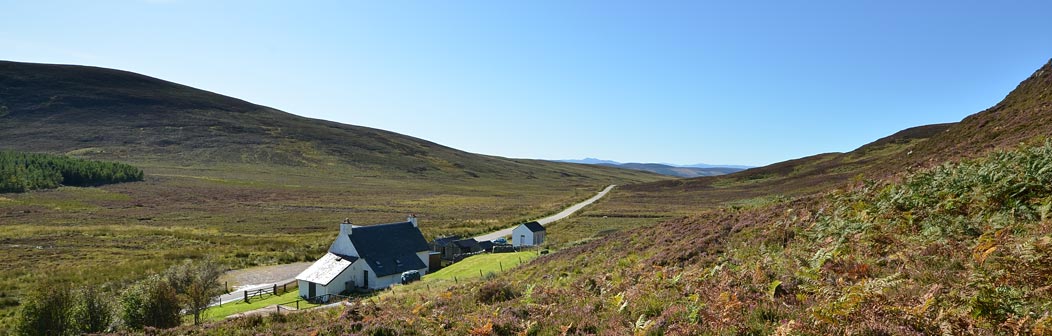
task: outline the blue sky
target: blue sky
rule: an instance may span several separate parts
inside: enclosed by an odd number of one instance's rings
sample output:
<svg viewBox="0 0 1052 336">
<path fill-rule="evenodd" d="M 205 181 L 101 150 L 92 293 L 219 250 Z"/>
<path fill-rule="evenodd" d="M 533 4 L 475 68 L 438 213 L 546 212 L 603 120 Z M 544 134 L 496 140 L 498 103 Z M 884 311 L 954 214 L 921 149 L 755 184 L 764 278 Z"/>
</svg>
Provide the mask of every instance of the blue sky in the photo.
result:
<svg viewBox="0 0 1052 336">
<path fill-rule="evenodd" d="M 79 64 L 125 69 L 248 100 L 296 114 L 399 132 L 472 152 L 512 157 L 551 159 L 597 157 L 621 161 L 761 165 L 823 152 L 846 151 L 910 126 L 955 121 L 993 105 L 1052 56 L 1052 1 L 496 1 L 197 1 L 193 0 L 113 1 L 0 1 L 0 60 Z"/>
</svg>

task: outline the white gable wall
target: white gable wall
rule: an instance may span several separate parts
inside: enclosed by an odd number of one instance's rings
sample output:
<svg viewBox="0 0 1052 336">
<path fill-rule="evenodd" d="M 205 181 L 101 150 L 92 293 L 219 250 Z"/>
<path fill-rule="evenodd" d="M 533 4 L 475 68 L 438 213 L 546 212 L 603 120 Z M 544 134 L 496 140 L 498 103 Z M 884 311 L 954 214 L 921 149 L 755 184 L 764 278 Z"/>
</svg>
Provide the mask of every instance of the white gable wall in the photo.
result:
<svg viewBox="0 0 1052 336">
<path fill-rule="evenodd" d="M 353 224 L 340 224 L 340 233 L 336 239 L 329 248 L 329 252 L 350 256 L 360 256 L 349 238 L 349 234 L 353 234 Z"/>
<path fill-rule="evenodd" d="M 374 289 L 380 289 L 390 287 L 391 285 L 400 284 L 401 282 L 401 273 L 397 273 L 391 275 L 370 279 L 370 287 Z M 426 272 L 428 268 L 423 268 L 423 269 L 416 270 L 423 276 Z"/>
<path fill-rule="evenodd" d="M 427 270 L 429 269 L 430 255 L 431 250 L 426 250 L 428 251 L 421 251 L 416 253 L 417 255 L 422 261 L 426 267 L 420 272 L 421 276 L 425 275 Z"/>
<path fill-rule="evenodd" d="M 532 232 L 524 225 L 520 225 L 513 229 L 511 239 L 512 245 L 517 247 L 526 245 L 523 243 L 532 236 Z"/>
<path fill-rule="evenodd" d="M 530 246 L 539 245 L 543 243 L 546 237 L 546 232 L 542 231 L 534 233 L 527 228 L 526 225 L 522 224 L 512 230 L 512 245 L 517 247 L 520 246 Z"/>
<path fill-rule="evenodd" d="M 364 277 L 363 270 L 368 270 L 370 275 L 370 287 L 372 287 L 373 280 L 376 276 L 373 272 L 366 264 L 363 259 L 358 259 L 348 267 L 327 285 L 320 284 L 316 284 L 315 296 L 320 296 L 328 294 L 337 295 L 349 288 L 358 287 L 362 286 Z M 309 282 L 302 280 L 298 281 L 299 289 L 299 293 L 300 297 L 308 298 L 309 292 Z"/>
</svg>

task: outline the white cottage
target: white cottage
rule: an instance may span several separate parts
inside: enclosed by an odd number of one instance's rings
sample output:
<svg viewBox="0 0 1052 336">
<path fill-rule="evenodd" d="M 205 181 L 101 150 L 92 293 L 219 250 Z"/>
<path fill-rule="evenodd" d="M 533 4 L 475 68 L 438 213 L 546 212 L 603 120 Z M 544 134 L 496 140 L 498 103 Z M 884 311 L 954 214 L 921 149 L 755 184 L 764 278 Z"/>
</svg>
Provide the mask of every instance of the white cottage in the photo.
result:
<svg viewBox="0 0 1052 336">
<path fill-rule="evenodd" d="M 542 225 L 535 221 L 522 224 L 513 229 L 512 234 L 512 245 L 517 247 L 522 246 L 533 246 L 542 244 L 545 240 L 546 236 L 546 230 Z"/>
<path fill-rule="evenodd" d="M 402 272 L 416 270 L 423 276 L 428 270 L 429 255 L 430 249 L 418 227 L 416 216 L 410 216 L 405 222 L 364 226 L 356 226 L 346 222 L 340 225 L 340 233 L 325 255 L 297 276 L 300 297 L 311 298 L 328 294 L 338 294 L 348 289 L 358 288 L 381 289 L 400 282 Z"/>
</svg>

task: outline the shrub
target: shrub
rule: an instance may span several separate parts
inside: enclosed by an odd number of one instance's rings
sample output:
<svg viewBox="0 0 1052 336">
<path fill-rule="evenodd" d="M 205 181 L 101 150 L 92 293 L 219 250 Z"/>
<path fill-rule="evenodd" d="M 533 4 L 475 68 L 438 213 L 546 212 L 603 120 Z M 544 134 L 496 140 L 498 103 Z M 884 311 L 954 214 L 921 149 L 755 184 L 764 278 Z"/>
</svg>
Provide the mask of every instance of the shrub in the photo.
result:
<svg viewBox="0 0 1052 336">
<path fill-rule="evenodd" d="M 204 260 L 196 262 L 188 260 L 182 264 L 171 267 L 165 274 L 166 281 L 171 285 L 183 304 L 185 309 L 194 315 L 194 323 L 199 324 L 201 312 L 206 309 L 215 297 L 223 294 L 224 288 L 218 280 L 223 271 L 222 265 L 210 260 Z"/>
<path fill-rule="evenodd" d="M 121 298 L 122 308 L 121 307 L 122 317 L 126 326 L 133 329 L 140 329 L 147 327 L 169 328 L 180 325 L 180 303 L 175 290 L 172 286 L 158 276 L 153 276 L 137 283 L 125 291 Z"/>
<path fill-rule="evenodd" d="M 106 296 L 93 287 L 83 287 L 76 292 L 76 300 L 75 304 L 72 308 L 71 315 L 78 331 L 84 333 L 94 333 L 106 331 L 110 326 L 113 321 L 113 308 L 111 302 L 106 299 Z"/>
<path fill-rule="evenodd" d="M 501 281 L 489 281 L 480 287 L 477 292 L 477 300 L 482 303 L 491 304 L 506 301 L 517 297 L 520 295 L 508 283 Z"/>
<path fill-rule="evenodd" d="M 110 325 L 113 319 L 112 307 L 96 289 L 87 286 L 76 289 L 67 284 L 61 283 L 50 283 L 44 282 L 33 288 L 24 300 L 15 327 L 16 333 L 22 335 L 75 335 L 85 333 L 93 333 L 105 331 Z"/>
<path fill-rule="evenodd" d="M 22 306 L 16 321 L 15 332 L 19 335 L 68 335 L 77 334 L 70 318 L 74 301 L 74 297 L 71 287 L 67 284 L 49 284 L 41 283 L 31 289 L 29 293 L 22 301 Z"/>
</svg>

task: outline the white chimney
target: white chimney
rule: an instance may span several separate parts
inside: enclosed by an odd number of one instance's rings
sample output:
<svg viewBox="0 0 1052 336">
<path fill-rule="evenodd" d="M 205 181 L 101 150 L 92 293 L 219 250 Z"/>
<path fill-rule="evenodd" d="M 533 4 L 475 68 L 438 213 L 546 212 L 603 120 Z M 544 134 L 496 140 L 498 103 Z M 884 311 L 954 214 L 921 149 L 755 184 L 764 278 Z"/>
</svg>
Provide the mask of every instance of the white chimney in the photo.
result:
<svg viewBox="0 0 1052 336">
<path fill-rule="evenodd" d="M 341 236 L 348 235 L 352 234 L 353 226 L 353 225 L 349 219 L 345 219 L 340 225 L 340 234 Z"/>
<path fill-rule="evenodd" d="M 418 225 L 417 218 L 415 214 L 412 214 L 408 217 L 407 221 L 411 223 L 414 227 L 418 227 Z"/>
</svg>

